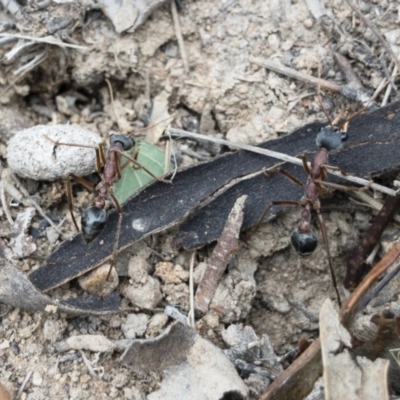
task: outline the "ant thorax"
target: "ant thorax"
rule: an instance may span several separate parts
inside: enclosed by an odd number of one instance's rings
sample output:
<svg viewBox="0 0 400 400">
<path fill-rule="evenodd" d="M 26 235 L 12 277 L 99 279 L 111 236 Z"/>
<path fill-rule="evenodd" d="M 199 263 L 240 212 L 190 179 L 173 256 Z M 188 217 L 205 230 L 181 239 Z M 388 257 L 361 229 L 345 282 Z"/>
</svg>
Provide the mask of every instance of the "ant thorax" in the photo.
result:
<svg viewBox="0 0 400 400">
<path fill-rule="evenodd" d="M 343 144 L 347 140 L 348 136 L 346 132 L 335 127 L 331 126 L 322 127 L 316 138 L 316 143 L 319 148 L 324 148 L 330 151 L 339 149 Z"/>
</svg>

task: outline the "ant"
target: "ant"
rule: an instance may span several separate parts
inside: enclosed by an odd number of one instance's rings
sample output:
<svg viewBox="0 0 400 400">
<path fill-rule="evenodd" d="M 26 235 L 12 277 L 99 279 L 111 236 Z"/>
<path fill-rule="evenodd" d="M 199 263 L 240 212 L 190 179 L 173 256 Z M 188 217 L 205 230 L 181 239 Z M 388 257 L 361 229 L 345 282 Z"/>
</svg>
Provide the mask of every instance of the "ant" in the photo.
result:
<svg viewBox="0 0 400 400">
<path fill-rule="evenodd" d="M 81 184 L 89 190 L 97 192 L 97 197 L 92 201 L 92 206 L 87 208 L 82 211 L 81 218 L 82 235 L 86 243 L 90 243 L 101 233 L 105 226 L 107 221 L 106 200 L 109 196 L 119 214 L 116 236 L 110 267 L 106 280 L 109 280 L 117 252 L 122 220 L 122 209 L 120 204 L 113 192 L 113 185 L 121 179 L 122 169 L 127 166 L 130 162 L 136 167 L 142 169 L 154 179 L 166 183 L 171 183 L 171 181 L 156 176 L 148 169 L 136 160 L 138 152 L 134 152 L 133 157 L 128 156 L 125 152 L 135 148 L 135 141 L 126 135 L 120 134 L 112 134 L 110 137 L 110 145 L 106 154 L 102 144 L 97 147 L 86 145 L 67 143 L 55 141 L 48 137 L 46 137 L 56 145 L 65 145 L 79 147 L 94 148 L 96 153 L 96 169 L 101 179 L 100 183 L 96 186 L 87 181 L 87 180 L 72 173 L 69 174 L 67 180 L 67 186 L 68 208 L 76 229 L 79 233 L 79 228 L 73 210 L 73 202 L 71 182 L 71 178 Z M 128 161 L 121 166 L 121 157 L 125 157 Z"/>
<path fill-rule="evenodd" d="M 303 167 L 308 176 L 307 182 L 305 186 L 299 182 L 304 188 L 304 195 L 297 204 L 303 207 L 301 214 L 301 219 L 296 230 L 291 234 L 291 243 L 297 254 L 304 257 L 313 254 L 317 246 L 318 241 L 310 226 L 311 214 L 311 207 L 316 211 L 327 255 L 332 280 L 336 293 L 339 306 L 341 306 L 341 300 L 338 289 L 331 256 L 329 246 L 326 228 L 324 220 L 320 211 L 320 203 L 319 196 L 327 191 L 321 184 L 327 179 L 326 166 L 328 163 L 328 152 L 339 149 L 347 139 L 348 135 L 346 131 L 333 125 L 329 125 L 320 129 L 316 139 L 318 150 L 311 160 L 311 167 L 310 169 L 304 156 L 302 157 Z"/>
<path fill-rule="evenodd" d="M 333 122 L 329 119 L 329 125 L 322 127 L 317 135 L 316 140 L 318 150 L 311 160 L 310 168 L 304 155 L 302 157 L 303 167 L 308 177 L 306 185 L 284 170 L 278 169 L 279 172 L 294 183 L 304 188 L 304 196 L 298 201 L 293 201 L 287 200 L 270 202 L 260 219 L 261 222 L 273 206 L 280 205 L 293 207 L 298 206 L 302 207 L 301 215 L 301 219 L 296 230 L 291 235 L 291 245 L 299 256 L 306 257 L 312 255 L 316 249 L 318 244 L 317 238 L 311 228 L 311 212 L 313 208 L 316 211 L 319 225 L 322 235 L 328 260 L 331 277 L 336 294 L 339 306 L 341 306 L 341 300 L 338 289 L 331 256 L 330 252 L 326 226 L 321 211 L 319 196 L 327 192 L 322 183 L 327 179 L 328 157 L 329 152 L 340 148 L 347 139 L 348 135 L 346 131 L 348 121 L 343 122 L 339 127 L 335 126 L 342 115 L 341 113 Z"/>
<path fill-rule="evenodd" d="M 166 183 L 172 183 L 172 181 L 157 176 L 137 160 L 140 151 L 134 140 L 128 136 L 123 134 L 111 134 L 109 139 L 110 145 L 106 153 L 103 144 L 96 146 L 67 143 L 55 141 L 48 137 L 46 138 L 51 141 L 56 145 L 64 145 L 76 147 L 93 148 L 96 153 L 96 170 L 99 175 L 101 180 L 97 186 L 93 185 L 85 179 L 72 173 L 69 174 L 67 180 L 67 186 L 68 208 L 77 231 L 79 232 L 79 228 L 73 210 L 73 200 L 71 183 L 71 179 L 73 179 L 91 191 L 97 192 L 97 196 L 93 201 L 91 206 L 83 210 L 81 214 L 81 224 L 82 236 L 87 244 L 91 243 L 103 230 L 107 222 L 106 199 L 110 198 L 119 215 L 115 241 L 109 269 L 106 279 L 107 282 L 110 277 L 117 253 L 121 228 L 123 211 L 120 203 L 114 193 L 114 186 L 121 178 L 123 169 L 131 163 L 134 167 L 142 170 L 154 179 Z M 106 79 L 110 94 L 111 102 L 114 109 L 114 101 L 112 87 L 110 81 Z M 132 150 L 133 148 L 132 157 L 123 152 Z M 121 157 L 128 160 L 121 166 Z M 153 126 L 166 121 L 166 119 L 152 125 Z M 119 126 L 118 121 L 114 110 L 115 117 Z"/>
</svg>

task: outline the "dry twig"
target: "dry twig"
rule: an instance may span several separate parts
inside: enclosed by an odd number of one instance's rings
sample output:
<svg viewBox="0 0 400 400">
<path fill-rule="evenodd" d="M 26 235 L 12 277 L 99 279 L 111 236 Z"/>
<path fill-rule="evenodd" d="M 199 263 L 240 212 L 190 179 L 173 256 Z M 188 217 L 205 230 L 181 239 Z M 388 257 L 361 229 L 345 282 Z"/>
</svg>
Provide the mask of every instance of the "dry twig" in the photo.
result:
<svg viewBox="0 0 400 400">
<path fill-rule="evenodd" d="M 182 137 L 187 137 L 202 141 L 208 141 L 222 145 L 232 147 L 264 155 L 298 165 L 303 166 L 302 160 L 296 157 L 289 156 L 285 154 L 250 145 L 234 143 L 223 139 L 215 138 L 178 129 L 172 128 L 168 128 L 168 130 L 171 134 Z M 394 190 L 375 183 L 368 180 L 351 175 L 345 175 L 340 171 L 336 170 L 335 167 L 325 166 L 326 170 L 328 173 L 365 187 L 367 187 L 394 197 L 398 193 Z M 310 162 L 307 162 L 308 166 L 310 167 Z"/>
<path fill-rule="evenodd" d="M 343 87 L 333 82 L 317 78 L 285 66 L 273 60 L 257 57 L 249 57 L 249 61 L 260 66 L 295 79 L 303 81 L 316 87 L 320 86 L 321 88 L 326 89 L 335 93 L 342 93 Z"/>
<path fill-rule="evenodd" d="M 245 194 L 237 199 L 227 219 L 227 221 L 216 246 L 210 259 L 206 270 L 200 283 L 197 289 L 195 300 L 195 308 L 206 314 L 208 310 L 209 305 L 216 291 L 219 282 L 231 258 L 236 252 L 240 246 L 238 245 L 239 236 L 243 220 L 243 210 L 245 201 L 247 197 Z"/>
<path fill-rule="evenodd" d="M 179 18 L 175 1 L 173 0 L 171 2 L 171 12 L 174 24 L 175 33 L 180 51 L 181 56 L 184 70 L 186 74 L 187 73 L 189 72 L 189 67 L 186 52 L 183 38 L 180 25 Z"/>
<path fill-rule="evenodd" d="M 88 50 L 90 49 L 86 46 L 77 45 L 63 42 L 51 36 L 41 37 L 36 37 L 27 35 L 23 35 L 14 33 L 8 33 L 2 32 L 1 34 L 0 32 L 0 37 L 13 38 L 23 39 L 26 40 L 30 40 L 35 42 L 48 44 L 55 45 L 61 47 L 65 47 L 72 48 L 80 50 Z"/>
</svg>

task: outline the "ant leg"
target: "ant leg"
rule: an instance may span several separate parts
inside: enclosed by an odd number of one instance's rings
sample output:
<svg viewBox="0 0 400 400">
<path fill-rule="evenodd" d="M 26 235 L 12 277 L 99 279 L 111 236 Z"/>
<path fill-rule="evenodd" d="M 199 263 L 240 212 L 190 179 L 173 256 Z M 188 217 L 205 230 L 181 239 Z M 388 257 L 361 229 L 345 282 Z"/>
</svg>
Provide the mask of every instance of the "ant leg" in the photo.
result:
<svg viewBox="0 0 400 400">
<path fill-rule="evenodd" d="M 309 175 L 310 177 L 311 172 L 308 165 L 306 157 L 303 154 L 302 157 L 303 168 L 305 171 L 308 177 Z"/>
<path fill-rule="evenodd" d="M 118 221 L 113 251 L 110 262 L 110 266 L 109 271 L 106 278 L 106 281 L 108 281 L 110 277 L 113 266 L 114 266 L 118 250 L 119 240 L 121 230 L 122 220 L 122 209 L 117 199 L 114 195 L 110 193 L 110 196 L 114 205 L 117 210 L 119 215 L 118 217 Z"/>
<path fill-rule="evenodd" d="M 280 173 L 288 179 L 293 183 L 299 186 L 304 188 L 306 186 L 295 177 L 284 170 L 280 169 L 278 169 L 279 174 Z M 308 166 L 307 167 L 308 169 Z"/>
<path fill-rule="evenodd" d="M 128 161 L 127 159 L 121 166 L 120 162 L 117 162 L 116 165 L 118 180 L 120 180 L 122 175 L 122 170 L 127 167 L 130 163 L 129 159 Z M 136 149 L 135 149 L 131 157 L 136 160 L 138 154 L 138 150 Z M 134 165 L 131 167 L 135 168 L 140 169 L 140 167 Z M 120 155 L 125 155 L 117 151 L 114 152 Z"/>
<path fill-rule="evenodd" d="M 94 191 L 96 190 L 96 187 L 85 179 L 79 176 L 72 173 L 71 173 L 67 176 L 70 178 L 72 178 L 77 182 L 85 187 L 89 190 Z"/>
<path fill-rule="evenodd" d="M 106 163 L 106 157 L 103 143 L 101 143 L 96 149 L 95 147 L 96 155 L 96 169 L 99 175 L 101 176 L 103 167 Z"/>
<path fill-rule="evenodd" d="M 68 208 L 72 218 L 74 224 L 77 231 L 79 232 L 79 228 L 75 217 L 73 211 L 72 191 L 71 182 L 71 178 L 75 180 L 90 190 L 95 191 L 95 186 L 90 183 L 83 178 L 80 177 L 72 173 L 70 173 L 67 178 L 66 185 L 67 183 L 67 186 Z"/>
<path fill-rule="evenodd" d="M 82 144 L 64 142 L 56 141 L 51 138 L 47 135 L 43 135 L 46 139 L 50 141 L 56 146 L 61 145 L 73 147 L 90 148 L 95 150 L 96 154 L 96 170 L 100 175 L 103 168 L 101 167 L 105 165 L 106 161 L 104 149 L 104 144 L 102 143 L 97 146 Z"/>
<path fill-rule="evenodd" d="M 62 145 L 73 147 L 79 147 L 86 148 L 97 149 L 101 144 L 98 146 L 89 145 L 83 144 L 73 143 L 63 142 L 57 141 L 51 138 L 47 135 L 43 135 L 46 139 L 52 142 L 55 146 Z"/>
<path fill-rule="evenodd" d="M 318 203 L 313 205 L 315 210 L 316 210 L 319 224 L 323 238 L 324 243 L 327 255 L 329 266 L 332 282 L 335 290 L 339 306 L 340 308 L 342 304 L 340 296 L 337 285 L 335 273 L 334 272 L 332 258 L 330 253 L 329 244 L 326 228 L 326 226 L 324 220 L 320 211 L 319 200 Z"/>
<path fill-rule="evenodd" d="M 121 152 L 116 150 L 117 154 L 118 153 L 123 157 L 127 159 L 133 163 L 133 164 L 142 169 L 154 179 L 161 182 L 166 183 L 173 183 L 169 180 L 168 180 L 158 177 L 140 163 L 133 158 L 132 158 Z"/>
<path fill-rule="evenodd" d="M 331 126 L 334 126 L 341 120 L 344 113 L 347 113 L 347 110 L 345 109 L 343 110 L 341 110 L 335 119 L 331 122 Z"/>
<path fill-rule="evenodd" d="M 244 241 L 247 243 L 251 237 L 252 236 L 258 231 L 262 222 L 269 212 L 273 206 L 281 205 L 291 207 L 295 207 L 300 205 L 300 202 L 287 200 L 282 200 L 284 201 L 273 201 L 268 204 L 263 213 L 254 227 L 247 233 Z"/>
<path fill-rule="evenodd" d="M 68 207 L 68 209 L 72 218 L 74 224 L 77 231 L 78 232 L 79 232 L 79 228 L 75 217 L 74 214 L 73 210 L 72 193 L 71 183 L 69 177 L 66 182 L 67 188 Z"/>
<path fill-rule="evenodd" d="M 129 159 L 129 157 L 130 157 L 136 161 L 136 164 L 132 165 L 132 168 L 137 169 L 141 169 L 140 165 L 141 165 L 137 160 L 137 158 L 139 151 L 136 147 L 131 155 L 132 156 L 127 156 L 125 154 L 119 153 L 119 154 L 124 156 L 128 159 L 120 166 L 121 171 L 122 170 L 127 166 L 130 164 Z"/>
</svg>

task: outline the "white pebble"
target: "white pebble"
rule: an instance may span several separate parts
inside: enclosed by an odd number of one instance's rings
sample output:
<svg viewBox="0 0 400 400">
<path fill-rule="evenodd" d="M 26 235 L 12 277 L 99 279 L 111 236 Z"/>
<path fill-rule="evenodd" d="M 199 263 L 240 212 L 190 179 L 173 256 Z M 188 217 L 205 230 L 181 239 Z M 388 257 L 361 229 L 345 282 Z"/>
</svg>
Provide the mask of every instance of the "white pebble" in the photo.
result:
<svg viewBox="0 0 400 400">
<path fill-rule="evenodd" d="M 163 296 L 162 295 L 160 283 L 157 279 L 152 277 L 149 274 L 143 283 L 139 283 L 131 282 L 128 284 L 123 286 L 121 290 L 123 295 L 131 301 L 135 305 L 141 308 L 147 309 L 151 309 L 157 306 L 161 300 Z"/>
<path fill-rule="evenodd" d="M 146 338 L 153 337 L 157 336 L 158 335 L 162 332 L 168 321 L 168 316 L 163 313 L 158 313 L 154 315 L 153 315 L 150 320 L 146 331 Z"/>
<path fill-rule="evenodd" d="M 65 145 L 57 145 L 47 138 L 49 138 L 56 142 L 70 143 L 88 145 L 96 147 L 103 141 L 97 133 L 92 132 L 77 125 L 56 125 L 50 126 L 38 125 L 18 132 L 9 140 L 7 148 L 7 158 L 10 169 L 19 176 L 36 180 L 47 180 L 51 181 L 62 178 L 67 178 L 68 174 L 73 173 L 80 176 L 85 176 L 95 171 L 95 150 L 91 148 L 78 147 Z"/>
<path fill-rule="evenodd" d="M 48 227 L 46 230 L 46 234 L 47 238 L 48 239 L 50 244 L 55 244 L 58 239 L 59 239 L 60 235 L 56 230 L 56 229 L 52 227 Z"/>
<path fill-rule="evenodd" d="M 36 371 L 33 373 L 32 380 L 32 384 L 35 386 L 41 386 L 43 379 L 40 373 Z"/>
<path fill-rule="evenodd" d="M 149 316 L 145 314 L 142 313 L 138 314 L 128 314 L 126 321 L 122 324 L 121 328 L 126 338 L 134 338 L 142 336 L 145 332 L 147 328 L 147 325 L 149 321 Z"/>
<path fill-rule="evenodd" d="M 0 343 L 0 350 L 4 350 L 10 347 L 10 344 L 8 340 L 4 340 L 4 341 Z"/>
</svg>

